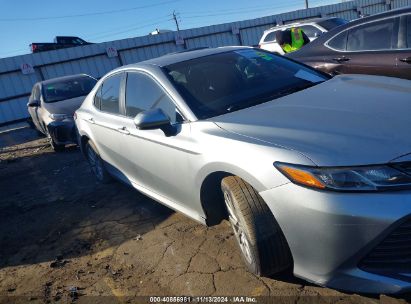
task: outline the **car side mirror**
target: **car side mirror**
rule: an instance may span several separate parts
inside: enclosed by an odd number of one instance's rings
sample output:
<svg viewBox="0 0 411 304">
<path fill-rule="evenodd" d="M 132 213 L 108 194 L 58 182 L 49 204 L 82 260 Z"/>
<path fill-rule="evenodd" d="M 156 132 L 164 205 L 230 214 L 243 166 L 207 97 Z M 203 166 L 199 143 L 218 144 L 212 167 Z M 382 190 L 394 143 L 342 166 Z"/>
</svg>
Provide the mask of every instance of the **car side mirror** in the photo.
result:
<svg viewBox="0 0 411 304">
<path fill-rule="evenodd" d="M 138 113 L 136 117 L 134 119 L 134 123 L 137 128 L 141 130 L 160 129 L 171 125 L 170 120 L 170 118 L 164 113 L 162 109 L 151 109 L 153 110 L 149 110 Z"/>
<path fill-rule="evenodd" d="M 40 102 L 37 100 L 30 100 L 27 104 L 28 107 L 36 107 L 40 106 Z"/>
</svg>

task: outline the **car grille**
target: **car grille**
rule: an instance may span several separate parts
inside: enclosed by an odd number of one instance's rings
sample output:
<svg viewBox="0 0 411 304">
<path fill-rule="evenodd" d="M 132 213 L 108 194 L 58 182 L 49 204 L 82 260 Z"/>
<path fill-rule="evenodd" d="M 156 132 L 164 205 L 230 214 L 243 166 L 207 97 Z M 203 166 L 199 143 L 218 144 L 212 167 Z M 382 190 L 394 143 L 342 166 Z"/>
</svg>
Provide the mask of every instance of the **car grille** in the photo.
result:
<svg viewBox="0 0 411 304">
<path fill-rule="evenodd" d="M 371 272 L 411 273 L 411 220 L 408 220 L 393 231 L 361 261 L 359 267 L 364 270 Z"/>
</svg>

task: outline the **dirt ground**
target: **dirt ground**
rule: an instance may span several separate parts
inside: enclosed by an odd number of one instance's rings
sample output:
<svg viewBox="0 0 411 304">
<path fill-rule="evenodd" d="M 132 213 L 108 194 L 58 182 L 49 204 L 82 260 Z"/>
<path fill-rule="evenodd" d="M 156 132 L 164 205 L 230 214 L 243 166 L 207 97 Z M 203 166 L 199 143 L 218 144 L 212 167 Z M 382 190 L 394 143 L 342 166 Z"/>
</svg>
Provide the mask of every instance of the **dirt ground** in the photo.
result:
<svg viewBox="0 0 411 304">
<path fill-rule="evenodd" d="M 155 202 L 136 191 L 116 182 L 105 185 L 97 184 L 85 160 L 77 148 L 73 146 L 61 153 L 54 153 L 44 138 L 37 137 L 36 132 L 28 128 L 0 133 L 0 303 L 20 302 L 43 303 L 61 302 L 134 303 L 150 302 L 149 298 L 138 298 L 138 296 L 255 296 L 258 303 L 373 303 L 408 303 L 410 295 L 393 296 L 377 295 L 350 295 L 337 291 L 312 285 L 285 273 L 272 278 L 258 278 L 245 269 L 231 229 L 226 222 L 214 227 L 207 228 Z"/>
</svg>

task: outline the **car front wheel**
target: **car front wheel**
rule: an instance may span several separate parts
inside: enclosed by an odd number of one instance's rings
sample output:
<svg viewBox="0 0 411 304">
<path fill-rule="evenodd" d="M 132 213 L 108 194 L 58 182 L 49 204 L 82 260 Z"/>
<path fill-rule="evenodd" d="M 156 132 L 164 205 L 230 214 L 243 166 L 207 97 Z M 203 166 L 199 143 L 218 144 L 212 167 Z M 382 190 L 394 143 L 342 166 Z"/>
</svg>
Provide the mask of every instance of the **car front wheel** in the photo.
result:
<svg viewBox="0 0 411 304">
<path fill-rule="evenodd" d="M 244 259 L 249 271 L 257 275 L 266 276 L 283 271 L 291 266 L 292 262 L 291 254 L 288 245 L 282 232 L 279 226 L 270 210 L 256 190 L 250 185 L 237 176 L 230 176 L 222 179 L 221 186 L 227 210 L 229 221 L 233 229 Z"/>
<path fill-rule="evenodd" d="M 86 145 L 86 155 L 92 171 L 96 177 L 98 181 L 102 183 L 106 183 L 110 182 L 111 178 L 110 174 L 108 172 L 104 166 L 104 163 L 99 154 L 97 151 L 97 149 L 94 144 L 90 141 L 88 141 Z"/>
</svg>

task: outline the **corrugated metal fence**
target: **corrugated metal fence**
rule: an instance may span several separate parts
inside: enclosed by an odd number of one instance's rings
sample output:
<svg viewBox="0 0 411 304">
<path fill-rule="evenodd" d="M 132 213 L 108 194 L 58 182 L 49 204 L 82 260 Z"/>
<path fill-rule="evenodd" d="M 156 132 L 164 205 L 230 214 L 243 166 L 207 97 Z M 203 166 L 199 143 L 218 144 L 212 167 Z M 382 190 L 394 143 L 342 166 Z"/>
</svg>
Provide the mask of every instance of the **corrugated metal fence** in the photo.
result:
<svg viewBox="0 0 411 304">
<path fill-rule="evenodd" d="M 26 103 L 32 87 L 35 82 L 55 77 L 79 73 L 86 73 L 95 77 L 99 78 L 109 71 L 119 66 L 145 60 L 172 52 L 204 46 L 213 47 L 229 45 L 256 45 L 265 29 L 276 25 L 314 17 L 336 16 L 350 20 L 358 18 L 362 14 L 373 14 L 388 10 L 411 5 L 411 0 L 356 0 L 337 4 L 294 11 L 255 19 L 185 30 L 180 31 L 179 35 L 183 38 L 182 44 L 177 44 L 176 31 L 157 35 L 132 38 L 72 48 L 51 51 L 0 59 L 0 125 L 28 117 Z M 33 67 L 34 71 L 28 74 L 22 74 L 22 67 L 23 63 Z M 109 57 L 107 49 L 111 47 L 116 50 L 118 56 Z"/>
</svg>

